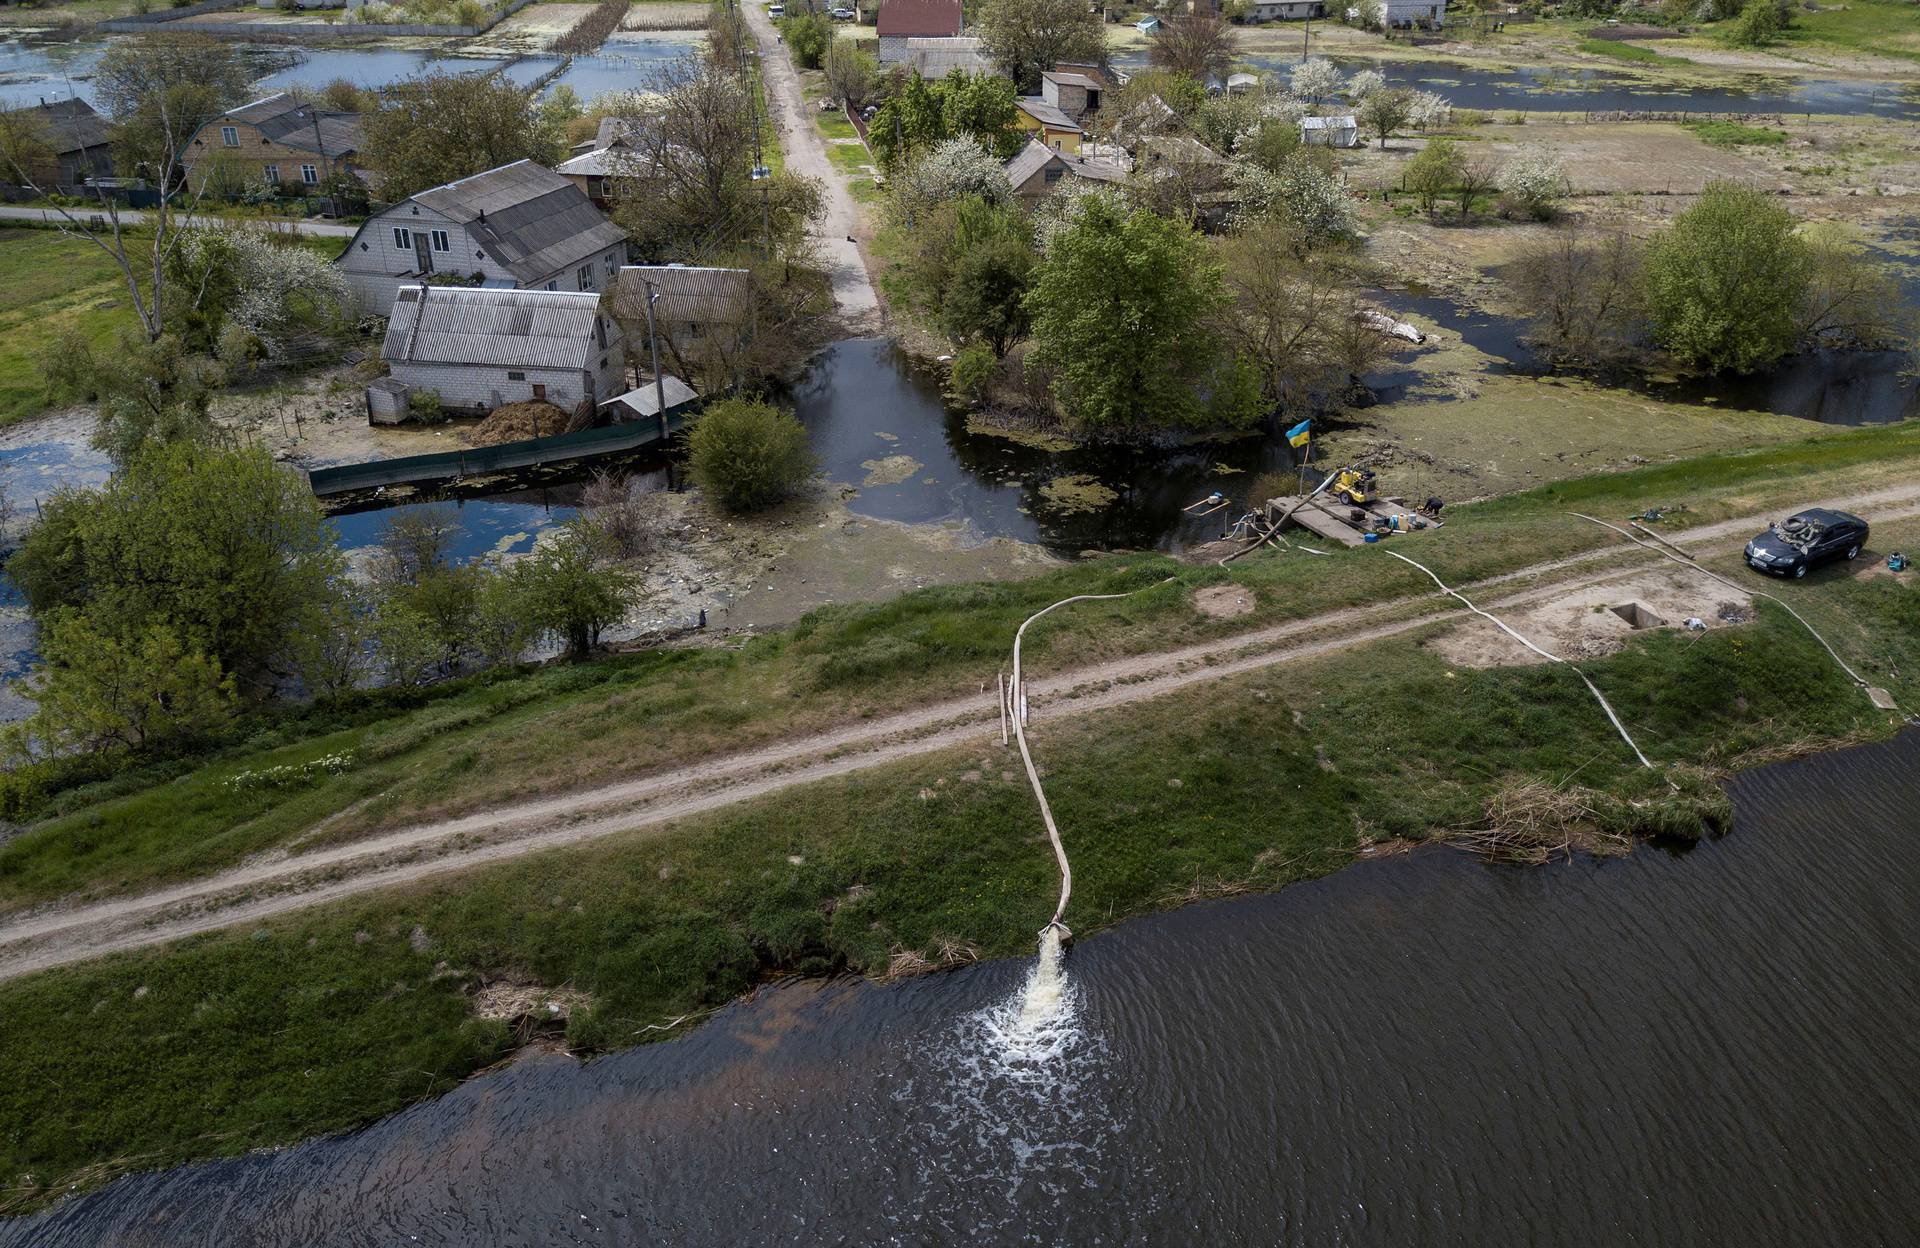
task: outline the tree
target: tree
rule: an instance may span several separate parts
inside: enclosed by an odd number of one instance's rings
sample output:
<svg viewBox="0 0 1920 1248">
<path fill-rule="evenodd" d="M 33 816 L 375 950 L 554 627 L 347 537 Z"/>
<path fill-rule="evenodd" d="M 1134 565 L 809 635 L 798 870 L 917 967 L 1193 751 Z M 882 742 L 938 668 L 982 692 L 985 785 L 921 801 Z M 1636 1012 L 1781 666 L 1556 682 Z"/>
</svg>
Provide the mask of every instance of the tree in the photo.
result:
<svg viewBox="0 0 1920 1248">
<path fill-rule="evenodd" d="M 1644 248 L 1623 230 L 1585 233 L 1569 228 L 1553 231 L 1523 250 L 1508 272 L 1511 297 L 1528 323 L 1528 342 L 1553 366 L 1575 363 L 1604 366 L 1620 364 L 1638 354 L 1645 336 L 1642 296 Z"/>
<path fill-rule="evenodd" d="M 1205 145 L 1222 154 L 1236 152 L 1244 141 L 1262 127 L 1262 102 L 1248 92 L 1225 94 L 1211 95 L 1203 102 L 1192 118 L 1195 135 Z"/>
<path fill-rule="evenodd" d="M 521 662 L 539 631 L 528 610 L 528 593 L 522 561 L 493 569 L 482 579 L 475 605 L 473 640 L 475 652 L 482 662 L 490 666 L 508 665 Z"/>
<path fill-rule="evenodd" d="M 1411 115 L 1412 101 L 1410 93 L 1403 89 L 1383 88 L 1369 93 L 1358 108 L 1359 123 L 1378 137 L 1380 146 L 1384 149 L 1388 138 L 1399 128 L 1407 123 Z"/>
<path fill-rule="evenodd" d="M 253 74 L 236 45 L 199 35 L 162 33 L 114 43 L 103 53 L 93 75 L 93 97 L 112 120 L 116 162 L 121 170 L 158 180 L 162 170 L 176 167 L 182 151 L 198 130 L 220 113 L 249 99 Z"/>
<path fill-rule="evenodd" d="M 817 466 L 803 426 L 795 417 L 765 403 L 735 398 L 709 404 L 695 425 L 690 436 L 689 467 L 695 483 L 728 510 L 743 512 L 766 508 L 796 493 L 812 475 Z"/>
<path fill-rule="evenodd" d="M 992 206 L 977 198 L 963 202 L 956 216 L 954 236 L 955 258 L 939 304 L 939 323 L 943 332 L 959 347 L 982 341 L 999 357 L 1028 332 L 1031 320 L 1025 304 L 1036 260 L 1028 220 L 1013 204 Z"/>
<path fill-rule="evenodd" d="M 1384 355 L 1384 338 L 1357 318 L 1360 309 L 1351 284 L 1338 262 L 1325 252 L 1303 247 L 1284 222 L 1269 218 L 1255 221 L 1220 244 L 1230 300 L 1218 316 L 1219 330 L 1238 356 L 1257 369 L 1263 399 L 1284 413 L 1302 413 L 1335 405 L 1359 376 L 1375 366 Z"/>
<path fill-rule="evenodd" d="M 225 371 L 216 360 L 188 351 L 178 337 L 168 334 L 150 342 L 136 334 L 125 334 L 114 347 L 97 351 L 79 334 L 68 334 L 46 359 L 46 375 L 54 389 L 95 400 L 99 419 L 91 441 L 122 468 L 151 448 L 175 444 L 212 444 L 218 435 L 211 417 L 211 400 L 225 379 Z"/>
<path fill-rule="evenodd" d="M 1497 184 L 1498 171 L 1491 161 L 1476 150 L 1461 151 L 1455 174 L 1455 186 L 1460 217 L 1465 218 L 1471 211 L 1474 203 Z"/>
<path fill-rule="evenodd" d="M 878 76 L 878 64 L 874 54 L 854 42 L 836 38 L 829 46 L 824 61 L 826 81 L 833 97 L 849 107 L 858 108 L 864 105 L 873 94 Z"/>
<path fill-rule="evenodd" d="M 1733 24 L 1724 34 L 1725 42 L 1737 47 L 1757 48 L 1768 46 L 1777 41 L 1782 28 L 1781 10 L 1775 0 L 1748 0 Z"/>
<path fill-rule="evenodd" d="M 25 109 L 0 110 L 0 171 L 11 175 L 10 179 L 50 188 L 59 182 L 59 167 L 52 133 L 38 114 Z"/>
<path fill-rule="evenodd" d="M 1374 91 L 1383 88 L 1387 85 L 1385 75 L 1376 70 L 1369 69 L 1357 71 L 1347 82 L 1345 92 L 1349 99 L 1357 103 Z"/>
<path fill-rule="evenodd" d="M 364 650 L 370 636 L 371 610 L 366 594 L 349 578 L 343 577 L 326 592 L 300 607 L 288 636 L 287 659 L 291 673 L 311 697 L 320 700 L 336 697 L 355 688 L 364 669 Z"/>
<path fill-rule="evenodd" d="M 377 175 L 381 197 L 397 201 L 420 191 L 523 159 L 551 165 L 562 155 L 558 133 L 544 124 L 520 86 L 504 75 L 431 72 L 391 84 L 381 90 L 378 107 L 363 120 L 365 161 Z"/>
<path fill-rule="evenodd" d="M 1570 189 L 1563 163 L 1550 149 L 1540 146 L 1529 146 L 1521 149 L 1500 171 L 1499 188 L 1510 209 L 1537 220 L 1551 220 L 1556 213 L 1558 201 L 1565 197 Z"/>
<path fill-rule="evenodd" d="M 1403 171 L 1402 180 L 1404 188 L 1414 194 L 1425 212 L 1432 216 L 1440 199 L 1459 182 L 1464 162 L 1457 143 L 1447 139 L 1435 139 L 1409 160 Z"/>
<path fill-rule="evenodd" d="M 605 629 L 619 622 L 638 599 L 639 584 L 633 574 L 599 559 L 593 534 L 577 519 L 562 526 L 521 562 L 517 575 L 527 617 L 542 632 L 560 639 L 571 658 L 585 658 L 599 643 Z"/>
<path fill-rule="evenodd" d="M 822 67 L 829 48 L 836 38 L 836 29 L 827 14 L 802 14 L 783 18 L 780 27 L 796 67 L 802 69 L 818 69 Z"/>
<path fill-rule="evenodd" d="M 1353 240 L 1358 235 L 1355 214 L 1347 193 L 1319 158 L 1324 149 L 1303 147 L 1275 173 L 1250 162 L 1240 162 L 1228 170 L 1240 203 L 1237 218 L 1243 222 L 1269 217 L 1286 225 L 1286 235 L 1303 248 Z"/>
<path fill-rule="evenodd" d="M 1200 7 L 1190 14 L 1171 15 L 1163 19 L 1148 43 L 1148 57 L 1152 65 L 1192 78 L 1204 84 L 1211 79 L 1224 79 L 1234 60 L 1237 50 L 1237 33 L 1220 13 Z"/>
<path fill-rule="evenodd" d="M 1804 237 L 1808 251 L 1808 283 L 1799 318 L 1801 343 L 1847 348 L 1910 347 L 1914 338 L 1916 313 L 1902 293 L 1899 282 L 1884 270 L 1870 262 L 1860 247 L 1833 232 L 1821 230 Z"/>
<path fill-rule="evenodd" d="M 1790 211 L 1759 190 L 1716 181 L 1652 243 L 1647 259 L 1646 300 L 1656 336 L 1680 361 L 1710 371 L 1751 372 L 1772 363 L 1799 345 L 1811 270 L 1810 256 Z"/>
<path fill-rule="evenodd" d="M 344 277 L 325 257 L 297 243 L 275 239 L 259 227 L 223 227 L 187 229 L 168 263 L 168 274 L 180 296 L 174 314 L 182 318 L 183 342 L 194 351 L 210 352 L 220 346 L 224 330 L 242 334 L 251 348 L 268 358 L 283 358 L 302 338 L 328 338 L 346 329 L 351 295 Z"/>
<path fill-rule="evenodd" d="M 285 671 L 286 640 L 305 610 L 332 593 L 345 569 L 333 535 L 305 482 L 259 447 L 235 450 L 183 443 L 142 449 L 100 490 L 63 492 L 47 508 L 52 522 L 35 525 L 7 566 L 37 619 L 47 619 L 62 611 L 84 611 L 91 629 L 133 644 L 155 625 L 168 629 L 185 650 L 202 652 L 252 694 L 265 695 Z"/>
<path fill-rule="evenodd" d="M 168 626 L 153 622 L 129 636 L 101 630 L 86 613 L 60 612 L 48 620 L 42 636 L 43 667 L 27 684 L 27 694 L 37 705 L 28 732 L 56 752 L 88 751 L 117 746 L 135 750 L 207 731 L 232 718 L 236 702 L 233 682 L 210 656 L 186 643 Z"/>
<path fill-rule="evenodd" d="M 1183 223 L 1167 220 L 1143 209 L 1126 210 L 1113 196 L 1089 195 L 1079 199 L 1074 217 L 1051 239 L 1028 300 L 1032 316 L 1034 343 L 1028 366 L 1050 370 L 1055 394 L 1073 420 L 1088 428 L 1152 428 L 1245 424 L 1257 411 L 1256 396 L 1207 323 L 1226 301 L 1221 266 L 1202 239 Z"/>
<path fill-rule="evenodd" d="M 1011 204 L 1016 198 L 1003 163 L 984 150 L 975 139 L 965 137 L 947 140 L 930 149 L 908 169 L 888 181 L 888 197 L 895 218 L 909 227 L 941 205 L 952 205 L 971 196 L 996 204 Z"/>
<path fill-rule="evenodd" d="M 913 165 L 926 153 L 956 141 L 970 141 L 975 148 L 1004 161 L 1022 146 L 1026 140 L 1016 124 L 1018 110 L 1010 81 L 989 74 L 971 75 L 959 70 L 931 83 L 915 75 L 904 78 L 879 109 L 869 128 L 869 141 L 882 165 L 892 171 Z"/>
<path fill-rule="evenodd" d="M 1291 90 L 1296 96 L 1316 104 L 1333 96 L 1339 91 L 1343 80 L 1342 72 L 1329 60 L 1323 57 L 1314 57 L 1295 64 L 1290 73 Z"/>
<path fill-rule="evenodd" d="M 1021 93 L 1038 93 L 1042 74 L 1062 63 L 1103 63 L 1106 55 L 1104 27 L 1100 13 L 1080 0 L 986 0 L 979 16 L 979 33 L 986 51 Z"/>
</svg>

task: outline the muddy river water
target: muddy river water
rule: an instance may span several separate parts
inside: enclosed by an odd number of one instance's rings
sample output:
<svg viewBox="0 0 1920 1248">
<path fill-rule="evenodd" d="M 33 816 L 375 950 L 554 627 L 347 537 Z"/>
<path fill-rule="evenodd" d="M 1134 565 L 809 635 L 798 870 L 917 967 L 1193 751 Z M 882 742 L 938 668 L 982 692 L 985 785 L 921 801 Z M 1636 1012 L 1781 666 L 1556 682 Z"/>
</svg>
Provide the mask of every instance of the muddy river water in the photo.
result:
<svg viewBox="0 0 1920 1248">
<path fill-rule="evenodd" d="M 1064 963 L 1071 1009 L 1045 1046 L 1009 1049 L 1003 1024 L 1033 960 L 988 963 L 891 985 L 805 982 L 767 989 L 679 1039 L 581 1065 L 561 1056 L 533 1057 L 358 1133 L 251 1157 L 128 1178 L 28 1223 L 0 1224 L 2 1245 L 822 1245 L 1587 1245 L 1770 1246 L 1911 1244 L 1920 1232 L 1920 1075 L 1912 1038 L 1919 1033 L 1920 861 L 1911 851 L 1920 732 L 1890 742 L 1752 772 L 1734 781 L 1735 828 L 1717 842 L 1533 869 L 1497 867 L 1442 849 L 1371 861 L 1271 896 L 1195 906 L 1083 938 Z"/>
</svg>

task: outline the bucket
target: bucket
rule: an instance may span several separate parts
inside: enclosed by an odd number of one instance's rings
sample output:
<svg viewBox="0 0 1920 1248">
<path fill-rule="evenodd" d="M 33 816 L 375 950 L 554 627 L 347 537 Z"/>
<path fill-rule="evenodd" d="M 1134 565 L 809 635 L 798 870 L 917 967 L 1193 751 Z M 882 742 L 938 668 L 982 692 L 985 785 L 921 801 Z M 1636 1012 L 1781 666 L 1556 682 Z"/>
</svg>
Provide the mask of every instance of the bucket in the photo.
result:
<svg viewBox="0 0 1920 1248">
<path fill-rule="evenodd" d="M 1380 533 L 1370 531 L 1364 534 L 1363 541 L 1367 544 L 1377 544 L 1380 540 Z"/>
</svg>

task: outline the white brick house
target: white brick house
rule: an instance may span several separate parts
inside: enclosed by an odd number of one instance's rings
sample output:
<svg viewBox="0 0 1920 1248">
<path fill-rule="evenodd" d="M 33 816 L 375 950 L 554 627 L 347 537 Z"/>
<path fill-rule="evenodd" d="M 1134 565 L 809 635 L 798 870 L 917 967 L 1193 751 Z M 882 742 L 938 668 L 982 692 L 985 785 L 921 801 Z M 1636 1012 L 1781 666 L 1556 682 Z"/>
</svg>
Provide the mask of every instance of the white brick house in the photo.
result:
<svg viewBox="0 0 1920 1248">
<path fill-rule="evenodd" d="M 591 409 L 624 391 L 624 344 L 618 324 L 600 309 L 600 296 L 592 292 L 413 286 L 401 287 L 392 306 L 382 352 L 394 379 L 417 392 L 434 391 L 449 411 L 481 413 L 512 403 L 541 400 L 574 414 L 584 402 Z"/>
<path fill-rule="evenodd" d="M 571 181 L 530 161 L 524 160 L 417 194 L 366 220 L 335 264 L 347 279 L 362 315 L 385 315 L 402 286 L 428 284 L 436 278 L 484 288 L 596 292 L 607 288 L 626 257 L 626 238 Z"/>
</svg>

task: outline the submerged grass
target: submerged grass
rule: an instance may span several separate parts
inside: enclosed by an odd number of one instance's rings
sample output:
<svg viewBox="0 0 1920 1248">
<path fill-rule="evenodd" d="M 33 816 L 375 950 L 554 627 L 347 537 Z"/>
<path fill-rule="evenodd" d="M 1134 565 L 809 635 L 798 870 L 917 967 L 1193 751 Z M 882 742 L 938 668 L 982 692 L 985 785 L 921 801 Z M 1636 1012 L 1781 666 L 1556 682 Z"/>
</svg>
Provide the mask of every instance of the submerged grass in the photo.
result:
<svg viewBox="0 0 1920 1248">
<path fill-rule="evenodd" d="M 1145 591 L 1121 602 L 1076 607 L 1073 628 L 1042 631 L 1028 642 L 1029 662 L 1053 670 L 1199 641 L 1366 602 L 1431 593 L 1431 583 L 1401 562 L 1360 549 L 1324 558 L 1254 557 L 1225 568 L 1185 566 L 1157 555 L 1108 556 L 1024 581 L 932 588 L 873 605 L 832 606 L 812 613 L 792 629 L 724 649 L 652 652 L 588 665 L 493 675 L 437 692 L 427 700 L 345 717 L 312 710 L 190 760 L 45 798 L 37 822 L 0 847 L 0 907 L 16 907 L 79 892 L 112 892 L 209 872 L 276 844 L 336 842 L 406 823 L 642 773 L 948 697 L 975 688 L 1001 664 L 1021 619 L 1069 594 Z M 1649 506 L 1689 505 L 1676 524 L 1709 522 L 1911 477 L 1920 453 L 1920 421 L 1899 426 L 1839 433 L 1559 483 L 1450 511 L 1448 527 L 1420 539 L 1420 558 L 1452 583 L 1464 583 L 1616 541 L 1567 512 L 1623 517 Z M 224 782 L 236 772 L 305 761 L 336 750 L 355 756 L 349 771 L 286 790 L 236 790 Z M 1231 580 L 1254 591 L 1256 611 L 1229 621 L 1204 616 L 1192 606 L 1192 588 Z"/>
<path fill-rule="evenodd" d="M 0 986 L 0 1182 L 16 1210 L 44 1201 L 71 1177 L 229 1153 L 356 1125 L 447 1088 L 511 1050 L 507 1025 L 476 1018 L 467 995 L 483 981 L 511 977 L 589 993 L 595 1005 L 569 1021 L 571 1044 L 595 1052 L 661 1036 L 649 1026 L 726 1001 L 773 973 L 849 970 L 873 975 L 965 948 L 989 956 L 1027 952 L 1053 901 L 1054 871 L 1015 755 L 986 744 L 791 791 L 661 830 L 646 830 L 523 860 Z M 1660 774 L 1638 769 L 1572 674 L 1555 667 L 1460 670 L 1405 637 L 1309 664 L 1270 670 L 1102 716 L 1036 727 L 1035 746 L 1075 862 L 1074 927 L 1085 932 L 1184 898 L 1271 888 L 1336 869 L 1366 843 L 1477 825 L 1499 793 L 1578 788 L 1615 830 L 1697 831 L 1721 816 L 1716 790 L 1695 783 L 1675 797 Z M 1720 768 L 1758 751 L 1888 729 L 1785 613 L 1763 603 L 1755 624 L 1698 635 L 1651 633 L 1588 668 L 1656 761 Z M 1920 671 L 1920 629 L 1902 631 L 1911 603 L 1850 579 L 1825 588 L 1894 642 L 1884 660 Z"/>
</svg>

